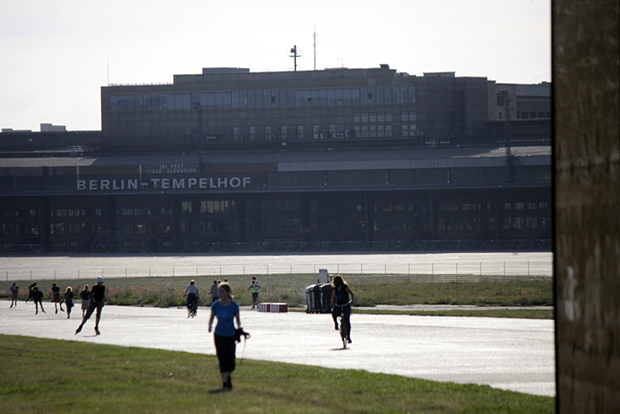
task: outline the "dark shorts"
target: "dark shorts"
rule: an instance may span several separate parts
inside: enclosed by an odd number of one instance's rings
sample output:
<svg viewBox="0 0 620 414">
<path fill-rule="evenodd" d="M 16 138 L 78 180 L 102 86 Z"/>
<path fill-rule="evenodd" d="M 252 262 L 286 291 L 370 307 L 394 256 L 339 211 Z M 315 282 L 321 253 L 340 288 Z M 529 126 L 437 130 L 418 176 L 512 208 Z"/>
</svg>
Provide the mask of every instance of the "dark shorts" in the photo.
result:
<svg viewBox="0 0 620 414">
<path fill-rule="evenodd" d="M 230 372 L 234 371 L 236 364 L 235 355 L 236 349 L 236 345 L 234 337 L 225 337 L 217 335 L 214 335 L 215 346 L 219 362 L 220 372 Z"/>
<path fill-rule="evenodd" d="M 18 291 L 12 291 L 11 293 L 13 301 L 14 299 L 15 301 L 18 297 Z"/>
<path fill-rule="evenodd" d="M 60 299 L 60 295 L 59 293 L 55 293 L 53 296 L 53 302 L 58 302 L 62 301 Z"/>
</svg>

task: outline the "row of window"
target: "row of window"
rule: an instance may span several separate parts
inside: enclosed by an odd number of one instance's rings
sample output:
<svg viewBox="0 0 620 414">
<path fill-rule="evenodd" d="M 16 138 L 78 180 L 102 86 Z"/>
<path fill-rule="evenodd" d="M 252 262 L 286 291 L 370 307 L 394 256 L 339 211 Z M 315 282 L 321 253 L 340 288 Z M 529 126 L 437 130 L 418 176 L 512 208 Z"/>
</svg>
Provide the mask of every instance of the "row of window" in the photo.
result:
<svg viewBox="0 0 620 414">
<path fill-rule="evenodd" d="M 514 229 L 550 229 L 551 225 L 551 221 L 550 217 L 545 216 L 541 217 L 532 216 L 534 217 L 508 217 L 504 218 L 503 223 L 503 227 L 505 230 Z"/>
<path fill-rule="evenodd" d="M 517 113 L 517 119 L 550 119 L 551 117 L 551 112 L 532 112 L 520 111 L 518 112 Z M 503 111 L 502 113 L 501 110 L 498 114 L 498 119 L 504 119 Z"/>
<path fill-rule="evenodd" d="M 195 213 L 206 214 L 233 213 L 237 213 L 237 205 L 235 200 L 205 200 L 195 203 L 192 201 L 181 201 L 181 214 L 191 214 Z"/>
<path fill-rule="evenodd" d="M 269 90 L 228 92 L 192 93 L 111 95 L 111 111 L 145 111 L 211 109 L 243 108 L 301 107 L 324 106 L 353 105 L 396 104 L 415 103 L 415 86 L 389 86 L 381 87 L 322 89 L 292 90 Z"/>
<path fill-rule="evenodd" d="M 438 206 L 439 211 L 481 211 L 483 208 L 487 211 L 492 211 L 494 207 L 492 203 L 442 203 Z M 503 210 L 545 210 L 549 209 L 549 202 L 507 202 L 503 204 Z"/>
<path fill-rule="evenodd" d="M 203 214 L 237 213 L 237 205 L 235 200 L 203 200 L 198 202 L 188 201 L 181 201 L 181 213 L 186 214 L 198 213 Z M 300 199 L 280 199 L 278 200 L 248 200 L 246 206 L 248 213 L 295 212 L 301 211 Z M 173 215 L 173 207 L 161 207 L 159 208 L 122 208 L 116 209 L 116 216 L 142 216 Z M 429 209 L 428 204 L 415 204 L 409 203 L 393 204 L 374 204 L 374 211 L 383 213 L 396 212 L 425 212 Z M 107 209 L 54 209 L 50 210 L 50 217 L 101 217 L 107 215 Z M 493 211 L 493 203 L 441 203 L 437 206 L 439 211 Z M 507 202 L 503 204 L 503 210 L 549 210 L 549 202 Z M 2 210 L 2 217 L 38 217 L 40 211 L 34 208 L 27 210 Z M 310 202 L 310 211 L 314 212 L 323 211 L 334 211 L 335 207 L 333 202 L 325 201 L 319 202 L 313 198 Z M 363 204 L 343 204 L 338 206 L 338 211 L 349 212 L 365 212 Z"/>
<path fill-rule="evenodd" d="M 437 226 L 437 230 L 478 230 L 495 231 L 495 219 L 490 217 L 485 218 L 471 217 L 440 217 Z M 374 231 L 430 231 L 430 222 L 428 218 L 376 218 L 373 222 Z M 301 228 L 301 220 L 297 218 L 282 218 L 278 219 L 246 219 L 246 230 L 252 232 L 299 232 Z M 190 221 L 180 221 L 180 233 L 224 232 L 238 231 L 238 222 L 234 220 L 207 220 L 194 222 Z M 312 218 L 310 222 L 310 231 L 361 231 L 365 229 L 365 219 L 337 219 L 333 220 Z M 151 222 L 122 222 L 117 224 L 117 231 L 122 234 L 172 234 L 172 228 L 171 223 Z M 64 235 L 99 234 L 106 230 L 105 226 L 100 223 L 62 223 L 49 224 L 50 235 Z M 551 221 L 549 216 L 530 216 L 526 217 L 504 217 L 502 228 L 506 230 L 537 229 L 550 229 Z M 0 224 L 0 235 L 9 236 L 19 235 L 37 237 L 40 233 L 40 227 L 36 224 L 31 225 L 10 223 Z"/>
</svg>

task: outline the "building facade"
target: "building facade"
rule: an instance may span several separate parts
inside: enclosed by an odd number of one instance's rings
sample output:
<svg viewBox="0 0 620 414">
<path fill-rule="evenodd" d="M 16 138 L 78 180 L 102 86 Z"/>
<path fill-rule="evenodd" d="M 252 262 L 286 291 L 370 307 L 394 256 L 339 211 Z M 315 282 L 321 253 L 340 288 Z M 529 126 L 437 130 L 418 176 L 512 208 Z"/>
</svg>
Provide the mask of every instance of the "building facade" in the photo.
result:
<svg viewBox="0 0 620 414">
<path fill-rule="evenodd" d="M 487 78 L 457 78 L 454 73 L 429 73 L 419 78 L 384 67 L 375 69 L 331 69 L 316 71 L 251 73 L 246 69 L 212 68 L 203 70 L 202 75 L 175 75 L 173 84 L 161 85 L 110 86 L 102 88 L 102 132 L 112 137 L 129 135 L 133 137 L 156 136 L 192 137 L 200 141 L 240 141 L 351 140 L 403 138 L 421 144 L 427 139 L 436 139 L 447 143 L 451 139 L 484 135 L 487 112 Z"/>
<path fill-rule="evenodd" d="M 490 106 L 498 106 L 497 90 L 507 89 L 484 78 L 456 78 L 453 73 L 427 73 L 418 78 L 383 67 L 371 69 L 330 69 L 321 71 L 251 73 L 248 69 L 227 68 L 205 69 L 201 75 L 176 75 L 171 85 L 115 85 L 102 87 L 102 131 L 4 134 L 0 138 L 0 244 L 4 251 L 76 251 L 177 252 L 292 250 L 550 249 L 551 231 L 551 154 L 547 119 L 518 119 L 519 128 L 511 127 L 521 142 L 511 147 L 505 121 L 490 118 Z M 520 109 L 526 102 L 510 91 Z"/>
<path fill-rule="evenodd" d="M 515 170 L 510 182 L 504 147 L 443 149 L 393 148 L 282 151 L 218 151 L 207 154 L 175 154 L 50 158 L 14 158 L 0 162 L 1 215 L 0 244 L 7 246 L 48 246 L 51 251 L 97 251 L 102 250 L 192 252 L 234 248 L 244 243 L 288 242 L 293 244 L 306 243 L 354 243 L 362 249 L 370 249 L 373 242 L 404 242 L 404 246 L 430 246 L 429 242 L 465 240 L 481 242 L 496 241 L 498 249 L 503 241 L 530 240 L 523 247 L 536 248 L 540 240 L 549 240 L 551 232 L 550 147 L 513 147 Z"/>
</svg>

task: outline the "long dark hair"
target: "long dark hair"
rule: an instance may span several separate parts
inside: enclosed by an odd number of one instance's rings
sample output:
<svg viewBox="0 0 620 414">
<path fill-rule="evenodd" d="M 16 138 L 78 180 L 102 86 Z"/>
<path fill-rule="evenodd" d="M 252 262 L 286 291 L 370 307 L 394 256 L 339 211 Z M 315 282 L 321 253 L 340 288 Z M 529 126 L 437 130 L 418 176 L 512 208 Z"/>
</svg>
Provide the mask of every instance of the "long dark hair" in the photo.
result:
<svg viewBox="0 0 620 414">
<path fill-rule="evenodd" d="M 339 289 L 340 286 L 347 285 L 346 281 L 343 279 L 341 275 L 335 275 L 333 279 L 331 283 L 331 284 L 334 288 Z"/>
</svg>

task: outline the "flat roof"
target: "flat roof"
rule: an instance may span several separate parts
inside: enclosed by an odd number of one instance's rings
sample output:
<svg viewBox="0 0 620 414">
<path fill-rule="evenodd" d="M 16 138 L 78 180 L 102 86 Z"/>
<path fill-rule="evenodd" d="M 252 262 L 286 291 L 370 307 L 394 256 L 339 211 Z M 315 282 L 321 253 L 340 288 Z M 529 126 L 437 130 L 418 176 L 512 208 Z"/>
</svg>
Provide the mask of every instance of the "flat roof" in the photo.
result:
<svg viewBox="0 0 620 414">
<path fill-rule="evenodd" d="M 202 162 L 214 164 L 237 163 L 279 163 L 294 164 L 346 162 L 351 163 L 359 162 L 365 164 L 369 162 L 380 162 L 384 165 L 388 162 L 419 161 L 424 160 L 428 162 L 444 160 L 468 160 L 475 162 L 483 158 L 497 159 L 505 157 L 507 150 L 503 147 L 430 148 L 403 148 L 330 149 L 262 150 L 207 151 L 202 154 Z M 65 155 L 57 156 L 49 155 L 33 157 L 0 158 L 0 168 L 64 167 L 83 166 L 108 166 L 156 164 L 188 164 L 200 162 L 199 153 L 174 153 L 152 154 L 83 156 L 72 157 Z M 525 158 L 529 157 L 548 158 L 550 165 L 551 146 L 518 146 L 510 148 L 514 157 Z"/>
</svg>

